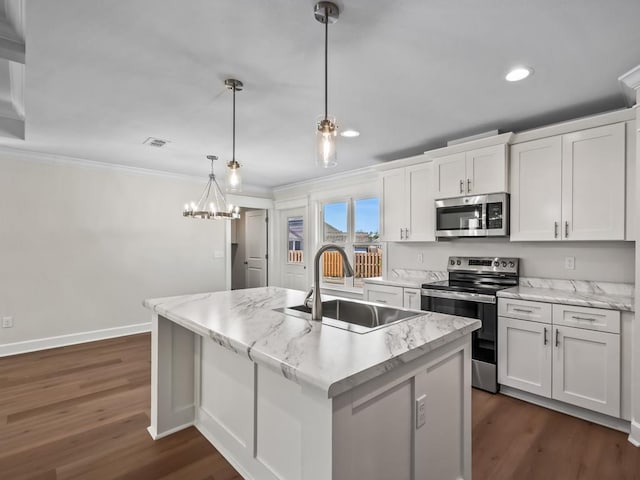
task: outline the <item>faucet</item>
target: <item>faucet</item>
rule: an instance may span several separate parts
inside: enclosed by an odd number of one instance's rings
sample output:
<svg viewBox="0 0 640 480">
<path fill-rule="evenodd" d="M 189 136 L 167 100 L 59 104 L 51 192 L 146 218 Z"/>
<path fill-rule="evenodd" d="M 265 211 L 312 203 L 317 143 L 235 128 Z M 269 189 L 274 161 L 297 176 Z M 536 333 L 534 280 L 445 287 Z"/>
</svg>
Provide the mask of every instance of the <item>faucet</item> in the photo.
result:
<svg viewBox="0 0 640 480">
<path fill-rule="evenodd" d="M 352 277 L 354 273 L 343 248 L 334 244 L 327 244 L 318 249 L 314 258 L 314 283 L 311 289 L 307 294 L 305 298 L 305 304 L 307 304 L 307 300 L 313 295 L 311 310 L 312 308 L 312 320 L 321 321 L 323 316 L 323 310 L 320 292 L 319 259 L 325 251 L 334 250 L 339 252 L 342 257 L 345 276 Z"/>
</svg>

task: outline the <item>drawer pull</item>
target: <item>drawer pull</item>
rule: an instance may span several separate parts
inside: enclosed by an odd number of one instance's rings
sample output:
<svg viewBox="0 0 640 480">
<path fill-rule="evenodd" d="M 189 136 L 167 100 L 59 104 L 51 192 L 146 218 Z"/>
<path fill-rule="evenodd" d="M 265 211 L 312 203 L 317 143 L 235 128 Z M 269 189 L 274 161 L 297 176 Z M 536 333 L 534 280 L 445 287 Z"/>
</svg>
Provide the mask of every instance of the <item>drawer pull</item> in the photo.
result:
<svg viewBox="0 0 640 480">
<path fill-rule="evenodd" d="M 525 313 L 533 313 L 533 311 L 531 310 L 519 308 L 513 308 L 514 311 Z"/>
<path fill-rule="evenodd" d="M 581 320 L 594 322 L 597 320 L 594 318 L 577 316 L 575 315 L 572 315 L 572 319 L 579 320 Z"/>
<path fill-rule="evenodd" d="M 547 335 L 547 329 L 548 328 L 544 327 L 543 332 L 543 345 L 545 345 L 546 346 L 548 342 Z"/>
<path fill-rule="evenodd" d="M 405 294 L 410 295 L 416 295 L 416 292 L 411 291 L 407 291 L 406 293 L 405 291 Z"/>
<path fill-rule="evenodd" d="M 555 334 L 555 346 L 558 347 L 559 345 L 559 329 L 556 329 Z"/>
<path fill-rule="evenodd" d="M 374 302 L 381 303 L 387 303 L 387 300 L 378 299 L 373 301 L 376 301 Z"/>
</svg>

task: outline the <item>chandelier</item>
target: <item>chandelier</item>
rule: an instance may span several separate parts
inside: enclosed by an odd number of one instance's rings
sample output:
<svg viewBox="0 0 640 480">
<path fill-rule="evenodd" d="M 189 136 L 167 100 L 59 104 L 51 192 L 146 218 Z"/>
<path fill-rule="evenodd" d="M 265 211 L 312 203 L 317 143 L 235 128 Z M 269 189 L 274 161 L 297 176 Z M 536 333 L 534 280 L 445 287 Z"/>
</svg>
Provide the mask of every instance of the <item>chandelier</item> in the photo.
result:
<svg viewBox="0 0 640 480">
<path fill-rule="evenodd" d="M 213 155 L 208 155 L 206 158 L 211 161 L 211 168 L 208 181 L 198 201 L 185 204 L 183 212 L 183 216 L 192 218 L 213 219 L 240 219 L 239 206 L 227 205 L 225 198 L 214 174 L 213 162 L 219 158 Z"/>
</svg>

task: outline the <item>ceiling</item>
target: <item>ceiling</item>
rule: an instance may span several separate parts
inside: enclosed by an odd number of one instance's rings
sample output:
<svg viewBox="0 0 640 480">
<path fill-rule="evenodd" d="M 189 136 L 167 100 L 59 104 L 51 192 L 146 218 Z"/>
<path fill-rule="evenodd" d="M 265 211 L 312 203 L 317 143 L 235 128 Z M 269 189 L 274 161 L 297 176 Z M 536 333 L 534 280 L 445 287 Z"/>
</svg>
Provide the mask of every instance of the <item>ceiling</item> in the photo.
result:
<svg viewBox="0 0 640 480">
<path fill-rule="evenodd" d="M 42 152 L 184 174 L 205 176 L 209 167 L 204 155 L 215 154 L 225 161 L 231 158 L 231 94 L 223 85 L 224 78 L 235 77 L 244 82 L 245 90 L 237 94 L 237 158 L 243 166 L 245 183 L 258 187 L 272 187 L 384 162 L 445 145 L 445 141 L 493 129 L 515 131 L 626 106 L 618 77 L 640 63 L 639 0 L 497 0 L 481 2 L 474 0 L 350 0 L 338 2 L 342 10 L 339 22 L 329 28 L 329 111 L 343 128 L 352 127 L 362 131 L 358 139 L 340 139 L 338 168 L 326 170 L 315 167 L 313 147 L 314 122 L 323 109 L 323 27 L 313 19 L 313 0 L 131 0 L 123 3 L 94 0 L 30 0 L 26 2 L 25 140 L 1 139 L 0 144 Z M 504 73 L 517 64 L 531 65 L 536 74 L 520 83 L 506 83 Z M 161 149 L 141 144 L 149 136 L 171 141 Z"/>
</svg>

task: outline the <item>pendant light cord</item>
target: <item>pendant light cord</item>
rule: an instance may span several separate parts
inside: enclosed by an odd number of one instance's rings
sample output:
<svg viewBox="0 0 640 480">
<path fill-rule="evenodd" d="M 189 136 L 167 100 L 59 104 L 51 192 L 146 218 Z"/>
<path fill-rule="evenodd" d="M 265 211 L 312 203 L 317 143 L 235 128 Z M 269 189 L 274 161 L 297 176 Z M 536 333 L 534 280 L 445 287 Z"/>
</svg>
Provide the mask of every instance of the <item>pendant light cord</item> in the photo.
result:
<svg viewBox="0 0 640 480">
<path fill-rule="evenodd" d="M 329 119 L 328 118 L 328 35 L 329 13 L 329 8 L 325 5 L 325 15 L 324 19 L 325 27 L 325 120 Z"/>
<path fill-rule="evenodd" d="M 236 126 L 236 97 L 235 99 L 236 91 L 236 86 L 234 83 L 233 88 L 233 116 L 232 139 L 232 160 L 235 164 L 235 158 Z"/>
</svg>

